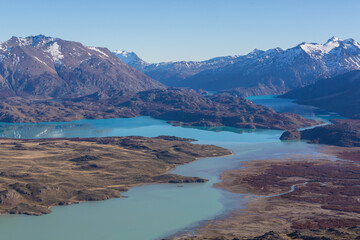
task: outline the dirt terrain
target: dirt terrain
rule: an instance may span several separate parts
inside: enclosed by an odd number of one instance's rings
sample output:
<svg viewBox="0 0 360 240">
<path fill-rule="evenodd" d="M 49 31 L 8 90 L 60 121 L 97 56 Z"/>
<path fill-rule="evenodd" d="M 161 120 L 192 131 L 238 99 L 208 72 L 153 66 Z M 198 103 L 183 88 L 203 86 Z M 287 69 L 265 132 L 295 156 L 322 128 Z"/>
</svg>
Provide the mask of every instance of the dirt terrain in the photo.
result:
<svg viewBox="0 0 360 240">
<path fill-rule="evenodd" d="M 202 182 L 207 181 L 196 177 L 186 177 L 170 174 L 169 171 L 179 164 L 186 164 L 199 158 L 229 155 L 230 151 L 216 146 L 195 144 L 189 143 L 190 139 L 163 136 L 158 138 L 130 137 L 84 138 L 30 140 L 0 139 L 0 214 L 21 214 L 38 215 L 50 212 L 50 206 L 65 205 L 86 201 L 102 200 L 121 197 L 120 193 L 128 190 L 131 186 L 148 183 L 181 183 Z"/>
<path fill-rule="evenodd" d="M 331 239 L 360 239 L 360 190 L 359 185 L 360 165 L 358 155 L 360 148 L 330 147 L 322 147 L 323 152 L 328 154 L 329 158 L 296 158 L 267 160 L 246 162 L 242 169 L 226 171 L 221 177 L 223 181 L 215 185 L 228 191 L 245 194 L 247 201 L 246 208 L 234 211 L 229 214 L 208 222 L 196 229 L 194 234 L 187 233 L 174 237 L 174 239 L 282 239 L 326 240 Z M 341 157 L 345 160 L 331 161 L 336 157 Z"/>
</svg>

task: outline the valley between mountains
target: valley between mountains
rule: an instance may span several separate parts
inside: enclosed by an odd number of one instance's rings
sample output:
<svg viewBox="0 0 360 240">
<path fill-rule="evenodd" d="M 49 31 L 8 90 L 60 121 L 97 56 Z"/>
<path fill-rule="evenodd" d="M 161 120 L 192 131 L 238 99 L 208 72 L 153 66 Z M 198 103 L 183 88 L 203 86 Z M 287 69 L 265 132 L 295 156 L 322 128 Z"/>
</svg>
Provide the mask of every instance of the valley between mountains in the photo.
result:
<svg viewBox="0 0 360 240">
<path fill-rule="evenodd" d="M 0 75 L 2 84 L 0 88 L 0 96 L 4 98 L 0 105 L 0 120 L 4 122 L 27 122 L 68 121 L 80 119 L 113 118 L 143 116 L 150 116 L 171 121 L 178 125 L 211 126 L 226 126 L 252 128 L 296 129 L 318 123 L 293 114 L 280 114 L 268 108 L 256 105 L 240 97 L 232 96 L 228 94 L 217 94 L 213 96 L 205 96 L 192 90 L 180 89 L 166 89 L 164 85 L 125 64 L 108 50 L 104 48 L 86 47 L 79 43 L 39 35 L 34 37 L 20 38 L 14 37 L 0 45 Z"/>
<path fill-rule="evenodd" d="M 150 64 L 138 58 L 136 54 L 123 51 L 112 52 L 106 48 L 85 46 L 80 43 L 40 35 L 27 37 L 14 37 L 0 44 L 0 118 L 3 127 L 32 123 L 43 124 L 57 124 L 84 119 L 132 118 L 147 116 L 170 123 L 172 128 L 186 130 L 199 136 L 204 132 L 216 133 L 220 140 L 204 139 L 212 144 L 192 143 L 196 138 L 173 136 L 146 137 L 142 136 L 122 136 L 78 138 L 11 139 L 4 136 L 0 141 L 0 214 L 40 215 L 50 213 L 51 206 L 68 205 L 85 201 L 95 201 L 121 197 L 121 193 L 137 185 L 152 183 L 174 183 L 181 187 L 183 183 L 205 184 L 208 179 L 215 187 L 234 194 L 242 194 L 236 206 L 216 219 L 203 219 L 201 226 L 192 221 L 191 232 L 179 231 L 187 225 L 180 225 L 171 239 L 304 239 L 357 239 L 360 234 L 360 203 L 359 178 L 360 116 L 358 87 L 360 82 L 360 45 L 355 40 L 332 38 L 323 44 L 303 43 L 288 49 L 255 50 L 247 55 L 214 58 L 203 62 L 181 62 Z M 207 173 L 210 178 L 169 173 L 180 165 L 197 163 L 198 158 L 221 158 Z M 303 108 L 302 104 L 313 106 L 312 117 L 279 110 L 284 98 L 297 99 L 292 108 Z M 273 106 L 260 105 L 243 97 L 252 95 L 279 94 L 286 93 L 273 99 Z M 206 170 L 207 164 L 201 161 L 200 165 Z M 140 129 L 137 135 L 147 134 Z M 334 120 L 330 116 L 346 118 Z M 247 155 L 248 149 L 255 157 Z M 232 157 L 232 163 L 224 156 Z"/>
</svg>

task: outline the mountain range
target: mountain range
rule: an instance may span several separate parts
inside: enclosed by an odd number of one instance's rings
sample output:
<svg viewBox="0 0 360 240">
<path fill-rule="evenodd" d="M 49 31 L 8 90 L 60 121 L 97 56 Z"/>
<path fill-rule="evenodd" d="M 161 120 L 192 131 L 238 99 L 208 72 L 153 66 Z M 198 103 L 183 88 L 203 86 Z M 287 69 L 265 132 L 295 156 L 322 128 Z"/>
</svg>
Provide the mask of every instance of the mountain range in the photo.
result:
<svg viewBox="0 0 360 240">
<path fill-rule="evenodd" d="M 139 58 L 135 53 L 124 51 L 115 51 L 114 54 L 126 63 L 168 86 L 185 87 L 215 91 L 235 89 L 243 95 L 254 95 L 280 93 L 299 87 L 314 83 L 317 79 L 328 78 L 354 70 L 360 69 L 360 44 L 352 39 L 343 40 L 333 37 L 323 44 L 309 43 L 302 43 L 292 48 L 286 49 L 276 48 L 265 51 L 256 49 L 247 55 L 237 56 L 218 57 L 205 61 L 189 61 L 154 63 L 148 63 Z"/>
<path fill-rule="evenodd" d="M 135 53 L 123 51 L 115 51 L 113 55 L 108 49 L 99 47 L 88 47 L 76 42 L 38 35 L 24 38 L 18 37 L 13 37 L 8 41 L 0 43 L 0 97 L 9 96 L 55 98 L 71 98 L 84 96 L 98 92 L 108 95 L 113 92 L 131 95 L 140 91 L 165 88 L 163 85 L 215 91 L 227 91 L 241 96 L 281 93 L 314 83 L 317 79 L 330 78 L 354 70 L 360 70 L 360 44 L 352 39 L 342 40 L 333 37 L 324 44 L 302 43 L 293 48 L 285 49 L 277 48 L 264 51 L 256 49 L 247 55 L 220 57 L 200 62 L 191 61 L 167 62 L 152 64 L 146 62 L 139 58 Z"/>
<path fill-rule="evenodd" d="M 18 37 L 13 37 L 9 40 L 0 44 L 0 96 L 2 100 L 0 104 L 0 120 L 8 122 L 31 122 L 68 121 L 78 119 L 108 118 L 146 116 L 167 120 L 177 125 L 200 126 L 229 126 L 241 128 L 262 128 L 291 129 L 318 124 L 318 122 L 306 119 L 294 114 L 287 114 L 277 113 L 273 110 L 253 103 L 243 98 L 226 93 L 206 94 L 202 91 L 169 88 L 123 62 L 106 48 L 85 46 L 80 43 L 39 35 L 24 38 Z M 219 59 L 214 61 L 213 65 L 228 61 Z"/>
<path fill-rule="evenodd" d="M 165 88 L 162 84 L 154 80 L 135 69 L 122 62 L 107 49 L 98 47 L 88 47 L 77 42 L 67 41 L 57 38 L 48 37 L 41 35 L 23 38 L 19 37 L 13 37 L 8 41 L 0 43 L 0 97 L 14 96 L 29 97 L 50 97 L 57 98 L 82 96 L 99 91 L 109 91 L 120 90 L 126 93 L 132 93 L 157 88 Z"/>
<path fill-rule="evenodd" d="M 168 62 L 154 63 L 150 64 L 139 58 L 137 54 L 133 52 L 121 51 L 114 51 L 113 53 L 124 62 L 129 65 L 143 72 L 149 76 L 161 82 L 166 85 L 171 86 L 177 86 L 176 82 L 181 81 L 197 74 L 203 71 L 207 70 L 214 69 L 225 66 L 232 63 L 239 56 L 220 57 L 201 62 L 191 61 Z"/>
</svg>

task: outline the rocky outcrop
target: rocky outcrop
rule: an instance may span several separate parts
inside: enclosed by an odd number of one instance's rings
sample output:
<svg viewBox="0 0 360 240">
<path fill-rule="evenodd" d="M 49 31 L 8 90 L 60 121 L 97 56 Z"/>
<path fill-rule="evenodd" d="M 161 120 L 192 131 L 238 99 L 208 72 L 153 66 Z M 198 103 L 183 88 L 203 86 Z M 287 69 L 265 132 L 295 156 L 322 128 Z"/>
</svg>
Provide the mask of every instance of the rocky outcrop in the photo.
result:
<svg viewBox="0 0 360 240">
<path fill-rule="evenodd" d="M 301 138 L 301 132 L 297 130 L 292 130 L 294 131 L 287 131 L 282 134 L 280 138 L 282 140 L 300 140 Z"/>
</svg>

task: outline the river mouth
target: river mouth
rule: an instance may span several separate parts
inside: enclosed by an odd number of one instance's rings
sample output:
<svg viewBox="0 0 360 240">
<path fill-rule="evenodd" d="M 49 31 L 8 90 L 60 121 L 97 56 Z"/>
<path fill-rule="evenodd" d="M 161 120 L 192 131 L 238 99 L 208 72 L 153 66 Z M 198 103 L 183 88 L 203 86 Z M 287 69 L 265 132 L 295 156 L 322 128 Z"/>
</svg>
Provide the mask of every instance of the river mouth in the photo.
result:
<svg viewBox="0 0 360 240">
<path fill-rule="evenodd" d="M 16 138 L 80 137 L 128 136 L 135 135 L 154 137 L 160 135 L 169 135 L 196 139 L 198 144 L 214 144 L 232 150 L 234 155 L 224 157 L 200 159 L 187 165 L 178 166 L 172 173 L 188 176 L 195 176 L 208 179 L 208 183 L 190 184 L 150 184 L 132 188 L 124 194 L 127 198 L 109 200 L 98 202 L 87 202 L 76 205 L 53 208 L 53 213 L 39 217 L 15 215 L 5 215 L 0 217 L 0 230 L 1 238 L 13 240 L 23 239 L 44 240 L 86 239 L 90 240 L 101 239 L 159 239 L 185 229 L 191 229 L 202 221 L 208 220 L 239 207 L 241 195 L 228 193 L 220 189 L 212 188 L 213 184 L 220 181 L 220 176 L 224 171 L 241 167 L 242 161 L 282 158 L 296 155 L 301 156 L 309 155 L 320 158 L 324 155 L 318 151 L 318 147 L 301 142 L 281 142 L 279 138 L 282 132 L 278 130 L 247 130 L 228 128 L 203 128 L 175 127 L 163 121 L 145 117 L 127 119 L 114 119 L 82 120 L 66 123 L 10 124 L 0 124 L 0 136 Z M 284 107 L 289 103 L 281 99 L 267 98 L 272 104 Z M 303 106 L 295 104 L 289 107 L 294 112 L 301 110 Z M 323 120 L 327 118 L 315 113 L 311 115 Z"/>
</svg>

